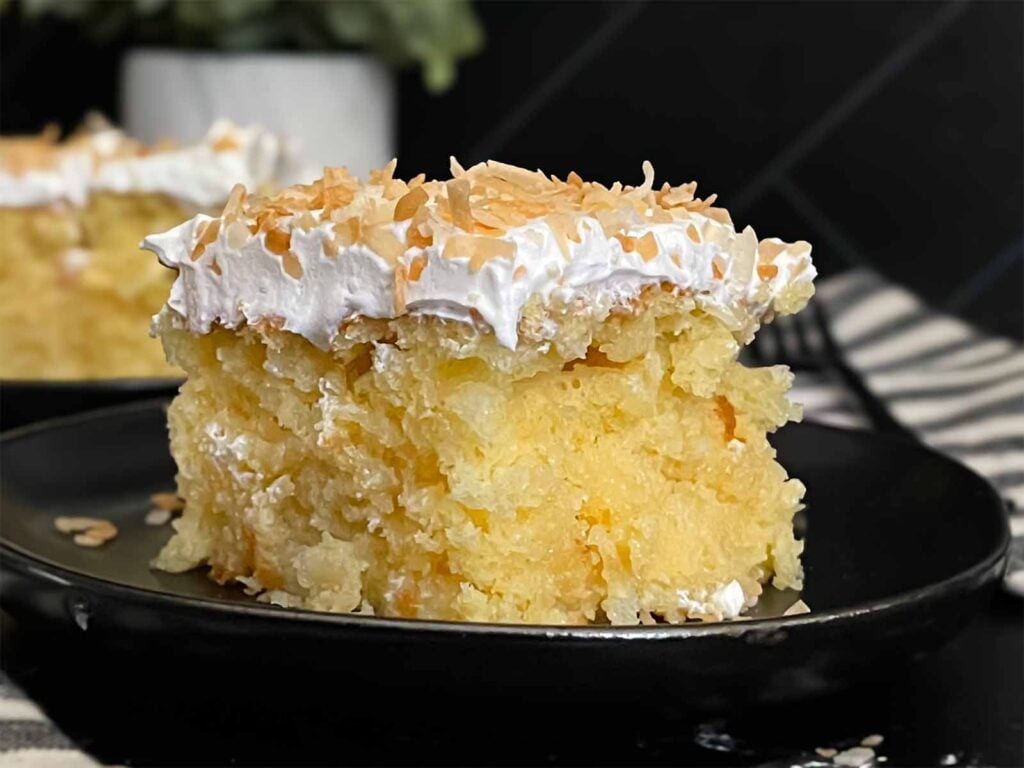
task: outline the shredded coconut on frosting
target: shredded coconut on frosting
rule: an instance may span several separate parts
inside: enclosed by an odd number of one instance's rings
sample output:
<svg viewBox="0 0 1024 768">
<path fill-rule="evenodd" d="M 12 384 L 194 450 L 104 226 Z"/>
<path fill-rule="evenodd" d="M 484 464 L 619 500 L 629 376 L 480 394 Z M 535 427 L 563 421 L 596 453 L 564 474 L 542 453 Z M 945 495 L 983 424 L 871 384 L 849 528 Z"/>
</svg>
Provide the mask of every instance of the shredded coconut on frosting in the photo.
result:
<svg viewBox="0 0 1024 768">
<path fill-rule="evenodd" d="M 750 226 L 737 233 L 726 210 L 714 206 L 716 195 L 697 199 L 695 183 L 655 188 L 653 166 L 643 163 L 644 181 L 637 187 L 584 181 L 574 172 L 563 179 L 492 161 L 464 169 L 453 159 L 449 181 L 427 181 L 422 174 L 407 181 L 394 178 L 395 160 L 362 183 L 344 169 L 325 169 L 325 176 L 312 184 L 292 186 L 269 198 L 248 195 L 243 185 L 236 185 L 220 218 L 200 215 L 167 232 L 146 238 L 142 246 L 155 252 L 163 264 L 178 271 L 167 306 L 193 333 L 206 333 L 215 325 L 231 328 L 270 319 L 326 349 L 343 323 L 356 317 L 389 318 L 412 312 L 491 326 L 500 344 L 515 349 L 524 306 L 534 297 L 604 311 L 628 302 L 647 286 L 664 285 L 693 294 L 699 305 L 747 339 L 766 315 L 799 311 L 813 292 L 814 269 L 808 243 L 757 238 Z"/>
<path fill-rule="evenodd" d="M 151 147 L 134 140 L 101 119 L 92 118 L 80 133 L 60 143 L 56 129 L 47 129 L 37 136 L 0 138 L 0 207 L 32 207 L 62 202 L 84 205 L 92 191 L 162 194 L 201 208 L 221 205 L 236 182 L 258 188 L 289 173 L 294 161 L 294 151 L 282 138 L 257 126 L 243 128 L 225 120 L 215 123 L 202 141 L 184 147 L 166 141 Z"/>
</svg>

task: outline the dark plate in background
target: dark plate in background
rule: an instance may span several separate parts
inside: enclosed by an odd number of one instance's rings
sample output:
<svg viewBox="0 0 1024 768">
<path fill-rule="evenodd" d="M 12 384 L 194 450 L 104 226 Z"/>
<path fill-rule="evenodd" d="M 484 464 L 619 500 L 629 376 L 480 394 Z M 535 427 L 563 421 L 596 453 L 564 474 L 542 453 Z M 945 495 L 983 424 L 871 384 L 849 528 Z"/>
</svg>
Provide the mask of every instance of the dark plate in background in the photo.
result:
<svg viewBox="0 0 1024 768">
<path fill-rule="evenodd" d="M 3 599 L 11 611 L 60 624 L 77 624 L 115 644 L 177 641 L 186 638 L 194 651 L 294 660 L 329 673 L 386 687 L 443 687 L 456 681 L 449 671 L 458 666 L 457 686 L 539 690 L 551 693 L 649 693 L 653 687 L 700 698 L 702 706 L 727 705 L 739 699 L 787 699 L 836 688 L 877 664 L 939 646 L 977 612 L 1002 569 L 1008 539 L 1002 504 L 987 484 L 967 469 L 917 445 L 810 424 L 789 426 L 776 437 L 783 464 L 808 485 L 805 601 L 814 609 L 810 615 L 776 618 L 796 596 L 770 592 L 756 621 L 669 627 L 531 627 L 396 620 L 284 610 L 256 603 L 235 589 L 217 587 L 197 572 L 171 576 L 146 567 L 170 531 L 143 525 L 149 493 L 172 489 L 174 466 L 168 453 L 163 403 L 148 402 L 69 418 L 7 434 L 0 443 L 3 480 L 0 525 L 4 568 Z M 121 529 L 120 537 L 102 549 L 82 549 L 52 529 L 52 518 L 63 513 L 111 518 Z"/>
<path fill-rule="evenodd" d="M 8 430 L 38 421 L 139 400 L 173 396 L 183 380 L 175 378 L 116 378 L 101 380 L 0 380 L 0 430 Z"/>
</svg>

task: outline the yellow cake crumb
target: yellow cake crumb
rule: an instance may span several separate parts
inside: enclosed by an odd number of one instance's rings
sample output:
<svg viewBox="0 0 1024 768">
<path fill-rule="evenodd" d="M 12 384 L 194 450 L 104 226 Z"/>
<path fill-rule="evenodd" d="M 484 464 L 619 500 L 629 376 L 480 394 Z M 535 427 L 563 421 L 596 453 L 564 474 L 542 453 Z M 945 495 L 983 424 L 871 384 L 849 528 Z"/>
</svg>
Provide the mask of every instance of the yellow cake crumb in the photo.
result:
<svg viewBox="0 0 1024 768">
<path fill-rule="evenodd" d="M 179 203 L 158 195 L 95 193 L 84 207 L 0 208 L 0 227 L 5 235 L 0 241 L 0 379 L 92 379 L 117 377 L 180 376 L 180 372 L 166 363 L 159 343 L 147 336 L 150 319 L 164 301 L 174 276 L 137 251 L 140 238 L 147 232 L 171 226 L 182 218 L 183 210 Z"/>
<path fill-rule="evenodd" d="M 607 318 L 532 304 L 521 326 L 545 325 L 548 339 L 524 337 L 514 350 L 472 325 L 410 314 L 389 320 L 357 319 L 346 326 L 326 352 L 270 322 L 194 335 L 165 314 L 157 325 L 170 361 L 184 368 L 189 379 L 168 412 L 172 451 L 178 465 L 178 492 L 188 503 L 156 565 L 174 572 L 206 564 L 218 582 L 237 580 L 275 602 L 320 610 L 369 612 L 386 616 L 552 624 L 670 622 L 721 619 L 723 589 L 751 606 L 766 583 L 800 589 L 802 544 L 794 538 L 792 521 L 805 488 L 779 465 L 765 435 L 800 413 L 784 396 L 793 378 L 784 367 L 749 369 L 737 362 L 740 346 L 728 328 L 679 291 L 656 288 Z"/>
</svg>

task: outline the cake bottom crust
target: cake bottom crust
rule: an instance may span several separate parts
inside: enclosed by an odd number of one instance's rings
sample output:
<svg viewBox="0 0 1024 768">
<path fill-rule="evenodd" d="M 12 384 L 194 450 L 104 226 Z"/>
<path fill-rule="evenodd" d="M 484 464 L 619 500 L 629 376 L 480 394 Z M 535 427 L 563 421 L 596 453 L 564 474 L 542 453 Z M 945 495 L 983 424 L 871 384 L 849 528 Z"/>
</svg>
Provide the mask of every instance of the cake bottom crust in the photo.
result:
<svg viewBox="0 0 1024 768">
<path fill-rule="evenodd" d="M 168 311 L 158 323 L 169 359 L 189 372 L 187 382 L 169 410 L 171 444 L 186 510 L 155 565 L 174 572 L 204 565 L 219 582 L 237 581 L 266 601 L 318 610 L 436 619 L 549 624 L 675 622 L 732 618 L 755 603 L 764 583 L 800 588 L 802 544 L 793 537 L 793 517 L 805 489 L 778 464 L 765 435 L 800 414 L 784 397 L 792 378 L 784 368 L 748 369 L 736 361 L 740 346 L 723 322 L 700 311 L 689 297 L 657 290 L 602 318 L 565 308 L 543 318 L 548 337 L 524 341 L 516 351 L 500 347 L 489 333 L 458 323 L 416 316 L 352 323 L 327 353 L 271 324 L 198 336 L 179 329 Z"/>
</svg>

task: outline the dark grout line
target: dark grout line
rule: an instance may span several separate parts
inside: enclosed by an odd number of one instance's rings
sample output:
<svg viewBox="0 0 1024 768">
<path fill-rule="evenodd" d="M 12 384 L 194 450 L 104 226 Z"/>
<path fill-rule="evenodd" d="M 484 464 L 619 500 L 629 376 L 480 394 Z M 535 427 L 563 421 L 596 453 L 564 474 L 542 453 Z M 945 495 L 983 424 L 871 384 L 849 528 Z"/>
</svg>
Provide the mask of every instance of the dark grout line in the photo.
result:
<svg viewBox="0 0 1024 768">
<path fill-rule="evenodd" d="M 848 236 L 788 177 L 784 175 L 775 180 L 775 188 L 794 209 L 801 216 L 812 226 L 818 229 L 828 242 L 829 246 L 849 267 L 870 266 L 870 262 Z"/>
<path fill-rule="evenodd" d="M 987 288 L 1015 263 L 1024 260 L 1024 237 L 1021 237 L 1000 252 L 975 273 L 973 277 L 955 291 L 943 302 L 943 306 L 946 310 L 955 311 L 962 309 L 971 304 L 981 292 Z"/>
<path fill-rule="evenodd" d="M 619 5 L 592 35 L 567 58 L 542 82 L 532 92 L 509 116 L 503 117 L 497 125 L 467 153 L 466 164 L 474 164 L 494 157 L 522 127 L 526 125 L 545 104 L 575 78 L 585 65 L 614 40 L 618 33 L 638 16 L 646 4 L 646 0 L 635 0 Z"/>
<path fill-rule="evenodd" d="M 853 114 L 887 83 L 909 65 L 911 61 L 965 12 L 971 0 L 953 0 L 941 8 L 932 19 L 913 36 L 900 44 L 877 66 L 851 88 L 766 165 L 740 193 L 733 197 L 731 205 L 734 215 L 740 214 L 767 191 L 777 180 L 816 147 L 838 126 Z"/>
</svg>

